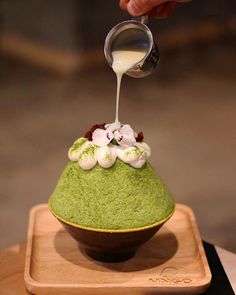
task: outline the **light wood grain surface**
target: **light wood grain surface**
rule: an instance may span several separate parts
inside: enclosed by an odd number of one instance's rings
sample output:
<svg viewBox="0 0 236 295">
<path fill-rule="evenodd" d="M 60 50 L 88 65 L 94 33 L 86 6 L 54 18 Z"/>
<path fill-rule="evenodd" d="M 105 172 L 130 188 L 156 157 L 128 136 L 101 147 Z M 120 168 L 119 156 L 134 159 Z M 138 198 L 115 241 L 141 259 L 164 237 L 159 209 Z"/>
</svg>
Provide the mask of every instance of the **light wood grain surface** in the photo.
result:
<svg viewBox="0 0 236 295">
<path fill-rule="evenodd" d="M 9 295 L 29 295 L 30 293 L 26 290 L 24 280 L 25 259 L 26 253 L 26 243 L 22 243 L 13 246 L 5 250 L 0 252 L 0 294 Z M 216 249 L 228 277 L 233 288 L 234 292 L 236 292 L 236 254 L 232 253 L 221 248 L 216 246 Z"/>
<path fill-rule="evenodd" d="M 26 247 L 26 243 L 21 243 L 23 244 L 18 244 L 7 249 L 1 252 L 0 253 L 0 294 L 9 295 L 24 295 L 31 294 L 25 289 L 24 278 L 24 274 L 23 276 L 24 271 L 25 259 Z"/>
<path fill-rule="evenodd" d="M 25 280 L 28 290 L 36 294 L 67 294 L 94 294 L 96 289 L 96 294 L 127 294 L 144 294 L 154 292 L 169 293 L 180 293 L 197 294 L 205 291 L 211 281 L 211 275 L 193 212 L 189 207 L 177 204 L 174 215 L 151 240 L 141 247 L 133 258 L 121 263 L 104 263 L 91 260 L 83 251 L 79 251 L 77 242 L 64 230 L 62 226 L 49 211 L 46 203 L 34 207 L 31 211 L 30 218 L 25 270 Z"/>
<path fill-rule="evenodd" d="M 24 269 L 26 249 L 26 243 L 22 243 L 13 246 L 5 250 L 0 252 L 0 294 L 9 295 L 27 295 L 31 294 L 26 290 L 24 283 Z M 219 256 L 224 267 L 228 277 L 235 292 L 236 292 L 236 254 L 230 252 L 223 249 L 219 247 L 216 247 Z"/>
</svg>

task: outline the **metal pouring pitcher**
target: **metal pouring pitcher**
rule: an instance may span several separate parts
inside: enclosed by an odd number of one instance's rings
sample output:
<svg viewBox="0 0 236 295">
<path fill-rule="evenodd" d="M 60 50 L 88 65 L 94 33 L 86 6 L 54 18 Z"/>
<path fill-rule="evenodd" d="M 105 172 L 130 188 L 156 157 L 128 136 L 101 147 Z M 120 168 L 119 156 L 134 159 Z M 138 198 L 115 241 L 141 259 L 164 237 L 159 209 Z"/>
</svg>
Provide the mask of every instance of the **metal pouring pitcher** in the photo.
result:
<svg viewBox="0 0 236 295">
<path fill-rule="evenodd" d="M 117 50 L 139 50 L 146 51 L 146 54 L 142 60 L 141 60 L 125 73 L 129 76 L 137 78 L 144 77 L 152 73 L 158 63 L 159 59 L 159 51 L 157 46 L 153 39 L 153 36 L 150 30 L 146 24 L 148 20 L 147 16 L 141 17 L 141 22 L 136 20 L 130 20 L 122 22 L 113 27 L 109 32 L 106 37 L 104 47 L 104 53 L 109 65 L 112 66 L 113 60 L 112 51 Z"/>
</svg>

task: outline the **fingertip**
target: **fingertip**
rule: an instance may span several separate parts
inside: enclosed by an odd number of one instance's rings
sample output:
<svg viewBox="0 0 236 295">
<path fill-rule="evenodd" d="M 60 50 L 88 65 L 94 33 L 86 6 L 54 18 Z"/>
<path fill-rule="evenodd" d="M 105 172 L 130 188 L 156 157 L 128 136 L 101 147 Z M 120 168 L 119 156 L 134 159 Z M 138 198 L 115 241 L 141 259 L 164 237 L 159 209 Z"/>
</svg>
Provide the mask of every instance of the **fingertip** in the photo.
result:
<svg viewBox="0 0 236 295">
<path fill-rule="evenodd" d="M 127 5 L 127 10 L 131 15 L 135 16 L 139 16 L 143 14 L 143 12 L 139 6 L 138 6 L 136 1 L 134 0 L 130 0 Z"/>
</svg>

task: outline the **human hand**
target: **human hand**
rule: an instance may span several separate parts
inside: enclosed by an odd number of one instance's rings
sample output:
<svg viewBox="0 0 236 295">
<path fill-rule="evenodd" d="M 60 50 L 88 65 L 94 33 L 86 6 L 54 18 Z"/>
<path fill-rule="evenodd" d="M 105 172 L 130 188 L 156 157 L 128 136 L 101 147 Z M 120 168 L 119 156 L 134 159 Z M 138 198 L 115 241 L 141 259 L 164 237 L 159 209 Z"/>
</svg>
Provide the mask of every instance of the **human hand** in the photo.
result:
<svg viewBox="0 0 236 295">
<path fill-rule="evenodd" d="M 170 0 L 120 0 L 120 5 L 121 9 L 127 11 L 133 16 L 149 15 L 150 17 L 155 18 L 165 18 L 169 16 L 173 13 L 175 9 L 176 3 L 180 3 L 192 1 L 190 0 L 174 0 L 176 1 Z"/>
</svg>

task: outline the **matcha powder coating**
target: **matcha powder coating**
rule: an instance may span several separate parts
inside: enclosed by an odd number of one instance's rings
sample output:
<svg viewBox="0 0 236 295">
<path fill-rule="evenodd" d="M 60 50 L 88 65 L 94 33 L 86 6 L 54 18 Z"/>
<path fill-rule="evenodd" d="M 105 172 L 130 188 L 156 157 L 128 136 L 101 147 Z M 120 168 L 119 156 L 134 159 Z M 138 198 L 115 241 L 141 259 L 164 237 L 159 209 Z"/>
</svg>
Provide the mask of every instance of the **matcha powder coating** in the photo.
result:
<svg viewBox="0 0 236 295">
<path fill-rule="evenodd" d="M 84 170 L 80 168 L 77 162 L 69 162 L 61 176 L 55 190 L 50 198 L 50 206 L 53 212 L 60 218 L 73 223 L 93 228 L 108 229 L 128 229 L 146 226 L 157 222 L 165 218 L 171 214 L 174 209 L 174 202 L 165 185 L 156 174 L 148 162 L 141 169 L 136 169 L 118 159 L 111 168 L 105 169 L 97 165 L 92 170 Z"/>
</svg>

